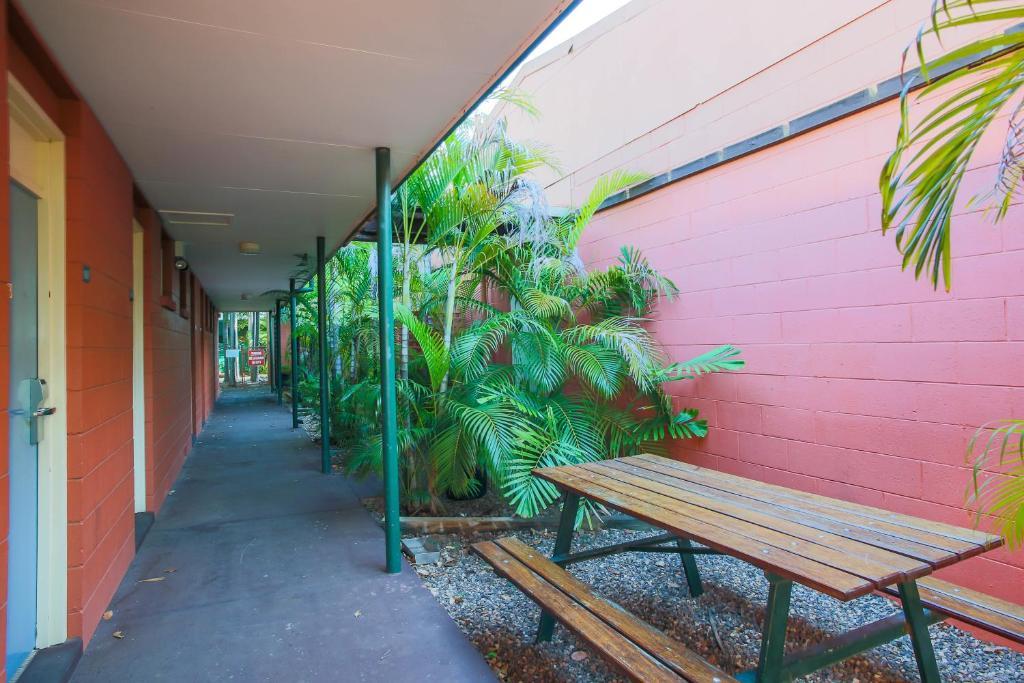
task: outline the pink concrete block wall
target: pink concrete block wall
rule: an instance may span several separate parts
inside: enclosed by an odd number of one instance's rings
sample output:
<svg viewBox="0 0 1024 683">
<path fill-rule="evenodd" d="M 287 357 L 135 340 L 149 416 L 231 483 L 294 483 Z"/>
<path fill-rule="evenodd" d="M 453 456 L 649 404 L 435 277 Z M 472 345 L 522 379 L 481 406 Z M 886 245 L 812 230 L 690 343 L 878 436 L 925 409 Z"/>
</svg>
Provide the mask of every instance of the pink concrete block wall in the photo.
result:
<svg viewBox="0 0 1024 683">
<path fill-rule="evenodd" d="M 676 443 L 675 455 L 686 460 L 757 479 L 964 526 L 973 524 L 962 503 L 969 470 L 965 465 L 966 444 L 978 425 L 1000 417 L 1024 417 L 1024 212 L 1018 206 L 1000 227 L 994 227 L 978 212 L 960 211 L 953 236 L 954 286 L 948 294 L 901 272 L 892 236 L 880 234 L 878 173 L 897 129 L 897 104 L 889 102 L 756 154 L 692 177 L 597 215 L 581 246 L 583 258 L 593 266 L 609 264 L 626 243 L 642 248 L 651 261 L 681 287 L 679 300 L 661 307 L 651 328 L 673 359 L 683 359 L 720 343 L 739 345 L 749 365 L 741 372 L 672 385 L 679 406 L 698 407 L 712 426 L 707 439 Z M 940 572 L 948 579 L 1024 604 L 1024 553 L 1000 550 Z M 987 188 L 1001 141 L 994 136 L 983 143 L 976 168 L 967 174 L 965 198 Z"/>
</svg>

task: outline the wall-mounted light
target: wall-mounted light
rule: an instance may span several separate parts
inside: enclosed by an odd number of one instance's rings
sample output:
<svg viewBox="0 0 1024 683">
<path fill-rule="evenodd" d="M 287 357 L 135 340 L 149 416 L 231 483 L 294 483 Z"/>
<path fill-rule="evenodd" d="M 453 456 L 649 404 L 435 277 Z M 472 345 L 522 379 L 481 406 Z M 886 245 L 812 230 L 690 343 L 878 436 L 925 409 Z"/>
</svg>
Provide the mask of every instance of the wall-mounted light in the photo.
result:
<svg viewBox="0 0 1024 683">
<path fill-rule="evenodd" d="M 239 252 L 243 255 L 257 255 L 261 253 L 261 247 L 259 243 L 255 242 L 244 241 L 239 243 Z"/>
<path fill-rule="evenodd" d="M 174 266 L 176 270 L 181 271 L 185 271 L 189 269 L 189 265 L 186 259 L 180 256 L 177 256 L 174 261 Z"/>
</svg>

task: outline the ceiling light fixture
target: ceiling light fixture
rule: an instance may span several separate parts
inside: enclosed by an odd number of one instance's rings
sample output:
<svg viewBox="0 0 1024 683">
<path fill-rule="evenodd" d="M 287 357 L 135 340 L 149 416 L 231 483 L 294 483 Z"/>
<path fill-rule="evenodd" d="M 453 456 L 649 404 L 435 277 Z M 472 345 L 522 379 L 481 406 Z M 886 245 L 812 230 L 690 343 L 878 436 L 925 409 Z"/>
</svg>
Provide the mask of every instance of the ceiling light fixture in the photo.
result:
<svg viewBox="0 0 1024 683">
<path fill-rule="evenodd" d="M 257 255 L 261 253 L 261 247 L 259 243 L 255 242 L 244 241 L 239 243 L 239 252 L 243 255 Z"/>
</svg>

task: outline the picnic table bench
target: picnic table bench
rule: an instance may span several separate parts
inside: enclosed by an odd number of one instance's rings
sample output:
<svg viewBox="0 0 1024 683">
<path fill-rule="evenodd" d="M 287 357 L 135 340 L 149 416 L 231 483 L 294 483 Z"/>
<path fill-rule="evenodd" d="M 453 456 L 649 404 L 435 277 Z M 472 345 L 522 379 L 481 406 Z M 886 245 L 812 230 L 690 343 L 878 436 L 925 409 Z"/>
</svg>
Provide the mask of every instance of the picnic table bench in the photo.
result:
<svg viewBox="0 0 1024 683">
<path fill-rule="evenodd" d="M 940 680 L 927 626 L 951 616 L 1024 643 L 1024 611 L 1020 607 L 928 577 L 933 571 L 998 547 L 1003 541 L 998 536 L 781 487 L 656 456 L 642 455 L 615 460 L 534 470 L 565 493 L 558 533 L 550 560 L 512 538 L 476 544 L 473 549 L 543 607 L 537 639 L 549 640 L 555 619 L 565 624 L 635 680 L 758 681 L 791 680 L 905 635 L 911 638 L 921 678 L 927 683 Z M 757 668 L 732 678 L 682 646 L 591 591 L 561 568 L 568 564 L 621 552 L 668 552 L 680 554 L 691 596 L 703 590 L 694 554 L 728 554 L 763 569 L 769 584 L 767 610 Z M 878 591 L 899 597 L 903 611 L 799 652 L 787 653 L 784 645 L 794 581 L 844 602 Z M 667 532 L 654 537 L 573 553 L 571 546 L 581 496 L 639 519 Z"/>
</svg>

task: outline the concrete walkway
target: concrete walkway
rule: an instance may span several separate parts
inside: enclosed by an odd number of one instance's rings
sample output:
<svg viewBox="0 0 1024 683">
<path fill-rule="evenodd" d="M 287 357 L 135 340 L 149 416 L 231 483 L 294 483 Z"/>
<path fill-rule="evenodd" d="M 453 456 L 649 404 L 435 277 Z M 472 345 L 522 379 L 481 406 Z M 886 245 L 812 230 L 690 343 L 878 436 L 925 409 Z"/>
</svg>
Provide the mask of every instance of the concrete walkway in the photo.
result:
<svg viewBox="0 0 1024 683">
<path fill-rule="evenodd" d="M 112 602 L 113 619 L 101 622 L 74 675 L 73 681 L 431 681 L 494 681 L 490 668 L 408 567 L 395 577 L 383 574 L 383 533 L 360 505 L 357 485 L 340 476 L 326 476 L 319 473 L 319 449 L 290 426 L 290 412 L 278 407 L 265 387 L 226 391 Z M 124 639 L 113 638 L 114 631 L 124 632 Z"/>
</svg>

